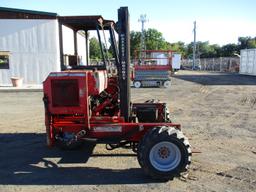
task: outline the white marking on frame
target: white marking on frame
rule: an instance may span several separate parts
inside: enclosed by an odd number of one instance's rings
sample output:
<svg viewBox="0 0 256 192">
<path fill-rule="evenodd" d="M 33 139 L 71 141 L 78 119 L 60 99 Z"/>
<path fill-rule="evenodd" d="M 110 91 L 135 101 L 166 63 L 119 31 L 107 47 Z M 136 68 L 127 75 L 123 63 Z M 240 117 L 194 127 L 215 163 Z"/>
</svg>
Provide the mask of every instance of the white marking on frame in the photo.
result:
<svg viewBox="0 0 256 192">
<path fill-rule="evenodd" d="M 122 132 L 122 127 L 120 126 L 96 126 L 98 127 L 94 127 L 93 130 L 95 132 Z"/>
</svg>

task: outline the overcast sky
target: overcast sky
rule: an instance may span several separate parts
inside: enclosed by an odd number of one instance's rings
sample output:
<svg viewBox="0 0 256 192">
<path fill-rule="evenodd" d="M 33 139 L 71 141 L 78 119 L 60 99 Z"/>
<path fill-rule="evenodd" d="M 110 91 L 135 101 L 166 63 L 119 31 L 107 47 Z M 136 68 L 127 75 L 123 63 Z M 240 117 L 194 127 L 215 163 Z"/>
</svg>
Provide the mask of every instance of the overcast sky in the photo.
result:
<svg viewBox="0 0 256 192">
<path fill-rule="evenodd" d="M 148 19 L 145 25 L 146 28 L 155 28 L 159 31 L 162 32 L 165 39 L 170 42 L 182 41 L 186 43 L 193 41 L 193 22 L 197 20 L 197 41 L 208 41 L 212 44 L 218 44 L 237 43 L 237 38 L 240 36 L 256 36 L 256 13 L 255 9 L 256 5 L 256 0 L 242 0 L 238 1 L 232 0 L 71 0 L 0 0 L 0 7 L 6 7 L 26 9 L 53 12 L 57 13 L 60 15 L 101 15 L 107 19 L 117 20 L 117 9 L 121 6 L 128 6 L 131 19 L 131 30 L 139 31 L 141 29 L 141 25 L 138 21 L 141 14 L 146 14 Z"/>
</svg>

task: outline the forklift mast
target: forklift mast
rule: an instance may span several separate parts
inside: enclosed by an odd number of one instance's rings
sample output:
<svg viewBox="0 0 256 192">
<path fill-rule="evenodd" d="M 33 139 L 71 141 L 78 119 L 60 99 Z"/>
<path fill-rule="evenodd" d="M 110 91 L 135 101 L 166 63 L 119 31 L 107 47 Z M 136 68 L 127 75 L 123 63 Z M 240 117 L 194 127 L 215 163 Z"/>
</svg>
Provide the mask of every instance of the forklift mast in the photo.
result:
<svg viewBox="0 0 256 192">
<path fill-rule="evenodd" d="M 117 26 L 119 37 L 119 63 L 117 63 L 118 78 L 120 91 L 120 108 L 121 116 L 123 116 L 124 117 L 126 122 L 129 122 L 130 112 L 130 39 L 129 16 L 128 7 L 121 7 L 118 11 L 118 21 Z"/>
</svg>

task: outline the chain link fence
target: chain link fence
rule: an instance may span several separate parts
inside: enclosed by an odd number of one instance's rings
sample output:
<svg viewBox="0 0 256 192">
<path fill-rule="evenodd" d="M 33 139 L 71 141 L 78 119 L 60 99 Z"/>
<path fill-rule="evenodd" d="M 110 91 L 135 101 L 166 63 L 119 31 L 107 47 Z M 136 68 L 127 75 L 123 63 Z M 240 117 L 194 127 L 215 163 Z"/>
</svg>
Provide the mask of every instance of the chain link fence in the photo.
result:
<svg viewBox="0 0 256 192">
<path fill-rule="evenodd" d="M 224 72 L 239 72 L 240 60 L 240 58 L 234 57 L 222 57 L 218 58 L 206 58 L 196 59 L 196 63 L 195 68 L 197 70 L 211 71 Z M 191 59 L 184 59 L 181 61 L 182 69 L 192 69 L 193 64 L 193 60 Z"/>
</svg>

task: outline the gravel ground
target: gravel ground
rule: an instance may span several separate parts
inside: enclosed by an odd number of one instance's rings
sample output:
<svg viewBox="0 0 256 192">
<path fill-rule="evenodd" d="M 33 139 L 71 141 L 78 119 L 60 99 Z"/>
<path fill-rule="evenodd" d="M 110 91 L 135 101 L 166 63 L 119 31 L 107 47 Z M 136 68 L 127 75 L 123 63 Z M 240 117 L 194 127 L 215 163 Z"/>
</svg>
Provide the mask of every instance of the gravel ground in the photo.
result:
<svg viewBox="0 0 256 192">
<path fill-rule="evenodd" d="M 146 177 L 140 168 L 135 155 L 129 150 L 120 149 L 108 152 L 103 145 L 98 145 L 93 149 L 84 149 L 80 151 L 61 151 L 55 148 L 49 149 L 45 146 L 44 121 L 44 113 L 42 99 L 42 92 L 0 92 L 0 191 L 24 191 L 28 192 L 41 191 L 67 191 L 71 192 L 88 191 L 139 191 L 143 192 L 150 191 L 175 191 L 238 191 L 256 191 L 256 109 L 256 77 L 233 74 L 181 71 L 172 78 L 172 85 L 170 89 L 158 88 L 150 88 L 132 89 L 132 101 L 137 102 L 142 102 L 148 99 L 155 98 L 167 102 L 171 112 L 173 122 L 181 123 L 183 132 L 189 137 L 194 151 L 202 151 L 193 155 L 191 168 L 187 179 L 177 178 L 171 181 L 158 183 Z"/>
</svg>

